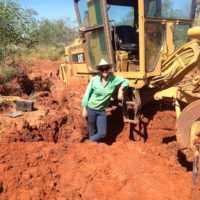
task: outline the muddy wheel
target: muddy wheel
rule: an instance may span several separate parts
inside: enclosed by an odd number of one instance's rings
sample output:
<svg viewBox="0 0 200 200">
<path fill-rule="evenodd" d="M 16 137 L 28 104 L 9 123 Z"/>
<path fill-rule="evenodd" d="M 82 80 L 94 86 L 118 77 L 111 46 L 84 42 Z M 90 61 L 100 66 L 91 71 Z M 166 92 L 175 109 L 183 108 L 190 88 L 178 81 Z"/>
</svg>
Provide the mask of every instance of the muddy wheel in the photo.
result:
<svg viewBox="0 0 200 200">
<path fill-rule="evenodd" d="M 176 133 L 177 141 L 180 147 L 181 150 L 186 149 L 189 147 L 190 141 L 190 135 L 192 124 L 200 118 L 200 100 L 196 100 L 198 101 L 195 101 L 190 104 L 185 108 L 184 108 L 179 117 L 177 120 L 176 125 Z"/>
</svg>

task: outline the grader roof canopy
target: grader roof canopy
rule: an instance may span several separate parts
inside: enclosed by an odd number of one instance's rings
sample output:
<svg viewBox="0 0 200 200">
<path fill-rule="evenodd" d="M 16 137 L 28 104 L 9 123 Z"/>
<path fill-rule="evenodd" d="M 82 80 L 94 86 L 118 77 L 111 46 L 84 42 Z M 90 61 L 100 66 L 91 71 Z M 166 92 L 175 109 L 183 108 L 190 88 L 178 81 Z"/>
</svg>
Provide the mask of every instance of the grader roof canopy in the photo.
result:
<svg viewBox="0 0 200 200">
<path fill-rule="evenodd" d="M 133 6 L 133 8 L 136 4 L 137 6 L 137 1 L 131 0 L 124 1 L 118 0 L 108 0 L 107 3 L 108 4 L 112 5 L 127 6 L 131 6 L 129 7 Z"/>
</svg>

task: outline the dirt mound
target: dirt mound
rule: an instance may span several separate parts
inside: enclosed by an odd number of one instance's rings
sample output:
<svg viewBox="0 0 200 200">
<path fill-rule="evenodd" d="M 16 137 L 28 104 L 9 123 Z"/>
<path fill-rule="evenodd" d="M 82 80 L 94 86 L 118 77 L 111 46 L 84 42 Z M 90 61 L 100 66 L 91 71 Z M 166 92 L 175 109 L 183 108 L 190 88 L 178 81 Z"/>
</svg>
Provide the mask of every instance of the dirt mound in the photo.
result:
<svg viewBox="0 0 200 200">
<path fill-rule="evenodd" d="M 87 132 L 86 124 L 86 120 L 81 117 L 81 108 L 80 104 L 86 85 L 83 81 L 76 82 L 67 87 L 56 77 L 59 63 L 47 62 L 37 62 L 33 66 L 24 68 L 24 76 L 19 79 L 13 81 L 18 88 L 18 93 L 12 93 L 12 89 L 9 94 L 20 94 L 23 98 L 35 100 L 35 110 L 31 112 L 23 113 L 23 116 L 13 119 L 6 116 L 7 113 L 15 110 L 15 104 L 3 104 L 0 110 L 0 172 L 2 175 L 0 178 L 0 199 L 81 199 L 85 200 L 90 199 L 107 199 L 164 200 L 168 199 L 179 200 L 197 199 L 198 194 L 196 189 L 191 189 L 191 163 L 187 163 L 184 157 L 178 150 L 178 146 L 175 135 L 175 114 L 172 108 L 157 103 L 153 103 L 144 108 L 142 118 L 142 123 L 136 127 L 128 124 L 124 124 L 122 118 L 122 109 L 115 104 L 108 112 L 108 136 L 100 143 L 80 142 Z"/>
<path fill-rule="evenodd" d="M 58 189 L 57 185 L 61 175 L 57 170 L 60 164 L 59 156 L 63 156 L 65 153 L 65 146 L 61 145 L 56 145 L 53 143 L 36 142 L 38 143 L 20 143 L 0 144 L 0 169 L 1 177 L 0 181 L 1 185 L 0 199 L 36 199 L 56 199 Z"/>
<path fill-rule="evenodd" d="M 149 152 L 150 145 L 143 145 L 131 142 L 121 143 L 117 143 L 111 146 L 105 144 L 85 143 L 81 144 L 61 143 L 56 144 L 52 143 L 39 142 L 30 144 L 28 143 L 12 143 L 8 145 L 1 144 L 0 157 L 1 186 L 2 190 L 0 196 L 3 199 L 96 199 L 136 199 L 140 200 L 145 199 L 183 199 L 187 200 L 190 193 L 190 187 L 188 187 L 188 181 L 190 181 L 190 175 L 186 173 L 183 169 L 178 168 L 167 159 L 163 159 L 159 152 L 164 150 L 159 148 L 153 149 Z"/>
<path fill-rule="evenodd" d="M 178 169 L 169 159 L 163 159 L 160 153 L 163 149 L 159 148 L 150 149 L 153 147 L 152 146 L 130 142 L 120 143 L 116 143 L 111 146 L 107 146 L 103 144 L 98 145 L 93 143 L 80 145 L 75 145 L 76 151 L 74 151 L 74 147 L 69 147 L 64 160 L 65 163 L 70 163 L 71 166 L 67 165 L 60 168 L 67 171 L 61 178 L 61 182 L 62 188 L 61 197 L 69 197 L 69 199 L 134 199 L 138 200 L 147 199 L 188 199 L 190 191 L 187 183 L 190 179 L 188 174 L 186 174 L 184 170 Z"/>
<path fill-rule="evenodd" d="M 86 122 L 81 118 L 80 101 L 82 93 L 75 88 L 71 87 L 66 87 L 63 82 L 56 77 L 57 71 L 59 65 L 46 68 L 42 67 L 41 61 L 40 64 L 36 63 L 32 68 L 25 68 L 24 72 L 27 75 L 22 75 L 13 80 L 13 83 L 17 83 L 18 89 L 14 95 L 18 95 L 26 99 L 34 100 L 34 111 L 25 113 L 20 117 L 13 119 L 6 116 L 7 113 L 15 111 L 15 104 L 2 104 L 1 109 L 2 117 L 0 123 L 0 138 L 1 142 L 5 143 L 21 141 L 24 142 L 37 142 L 35 141 L 58 142 L 63 141 L 78 142 L 83 138 L 82 133 L 85 132 Z M 12 84 L 11 82 L 10 88 L 12 88 Z"/>
</svg>

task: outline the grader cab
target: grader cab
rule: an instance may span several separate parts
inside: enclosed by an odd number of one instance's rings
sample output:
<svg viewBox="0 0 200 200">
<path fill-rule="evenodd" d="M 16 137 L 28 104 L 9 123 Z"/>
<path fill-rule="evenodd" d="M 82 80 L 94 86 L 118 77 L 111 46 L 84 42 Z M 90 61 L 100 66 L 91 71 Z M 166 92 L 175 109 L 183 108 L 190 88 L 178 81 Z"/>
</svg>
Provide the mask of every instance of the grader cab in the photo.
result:
<svg viewBox="0 0 200 200">
<path fill-rule="evenodd" d="M 75 41 L 72 45 L 67 47 L 65 53 L 66 59 L 66 63 L 60 66 L 60 76 L 67 83 L 73 77 L 83 77 L 88 78 L 97 73 L 95 67 L 99 62 L 102 57 L 113 66 L 112 70 L 116 74 L 129 79 L 129 87 L 124 93 L 123 105 L 124 117 L 124 122 L 139 123 L 140 111 L 141 107 L 153 100 L 165 100 L 170 102 L 174 105 L 177 116 L 177 140 L 182 151 L 187 154 L 189 148 L 196 152 L 199 144 L 200 128 L 198 128 L 200 115 L 200 74 L 199 70 L 200 54 L 200 29 L 199 25 L 200 1 L 196 0 L 184 0 L 178 1 L 160 0 L 74 0 L 75 8 L 79 25 L 80 38 Z"/>
</svg>

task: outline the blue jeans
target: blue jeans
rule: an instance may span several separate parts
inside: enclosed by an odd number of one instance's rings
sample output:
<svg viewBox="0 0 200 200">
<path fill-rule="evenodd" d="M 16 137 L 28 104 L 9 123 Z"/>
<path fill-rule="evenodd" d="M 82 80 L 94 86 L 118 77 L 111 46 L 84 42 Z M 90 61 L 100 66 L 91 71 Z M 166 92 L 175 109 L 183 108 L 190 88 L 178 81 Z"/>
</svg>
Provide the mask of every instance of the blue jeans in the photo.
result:
<svg viewBox="0 0 200 200">
<path fill-rule="evenodd" d="M 88 120 L 89 137 L 89 141 L 98 141 L 106 136 L 107 130 L 107 118 L 105 110 L 97 110 L 89 108 L 87 108 Z"/>
</svg>

